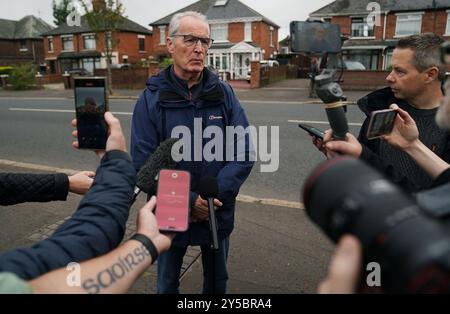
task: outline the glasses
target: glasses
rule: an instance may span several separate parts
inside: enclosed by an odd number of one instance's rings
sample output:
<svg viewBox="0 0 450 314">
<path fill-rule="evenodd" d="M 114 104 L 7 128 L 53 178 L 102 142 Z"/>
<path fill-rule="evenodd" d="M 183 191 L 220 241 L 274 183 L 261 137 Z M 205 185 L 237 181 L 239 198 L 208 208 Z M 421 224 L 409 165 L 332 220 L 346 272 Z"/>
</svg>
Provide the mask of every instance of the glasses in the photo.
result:
<svg viewBox="0 0 450 314">
<path fill-rule="evenodd" d="M 198 37 L 191 35 L 179 34 L 175 34 L 171 36 L 174 37 L 183 37 L 183 41 L 186 46 L 190 47 L 195 45 L 200 41 L 203 48 L 207 49 L 211 47 L 214 41 L 214 40 L 210 38 Z"/>
</svg>

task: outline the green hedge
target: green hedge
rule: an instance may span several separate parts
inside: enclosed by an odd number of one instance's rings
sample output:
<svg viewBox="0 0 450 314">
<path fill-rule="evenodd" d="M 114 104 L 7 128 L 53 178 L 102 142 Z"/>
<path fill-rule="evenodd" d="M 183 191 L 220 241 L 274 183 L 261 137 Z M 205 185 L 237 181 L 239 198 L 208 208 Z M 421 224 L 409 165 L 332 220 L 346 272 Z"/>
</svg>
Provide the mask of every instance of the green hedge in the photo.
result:
<svg viewBox="0 0 450 314">
<path fill-rule="evenodd" d="M 36 66 L 31 63 L 26 63 L 14 67 L 9 76 L 8 80 L 14 90 L 22 90 L 30 88 L 31 86 L 35 84 L 35 80 Z"/>
</svg>

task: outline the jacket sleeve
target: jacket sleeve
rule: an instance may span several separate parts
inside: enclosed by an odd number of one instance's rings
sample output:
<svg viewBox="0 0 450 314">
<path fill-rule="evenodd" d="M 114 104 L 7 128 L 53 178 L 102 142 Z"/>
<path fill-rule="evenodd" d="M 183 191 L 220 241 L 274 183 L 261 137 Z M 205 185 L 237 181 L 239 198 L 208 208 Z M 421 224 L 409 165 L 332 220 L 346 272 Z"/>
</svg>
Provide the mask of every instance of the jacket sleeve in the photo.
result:
<svg viewBox="0 0 450 314">
<path fill-rule="evenodd" d="M 131 135 L 131 154 L 136 171 L 138 171 L 150 155 L 154 152 L 160 141 L 160 138 L 158 133 L 156 112 L 155 108 L 150 108 L 149 104 L 151 101 L 151 92 L 148 90 L 144 90 L 135 106 L 132 118 Z"/>
<path fill-rule="evenodd" d="M 37 174 L 15 173 L 0 173 L 0 205 L 4 206 L 17 204 L 27 202 L 37 202 L 62 201 L 66 200 L 69 190 L 69 184 L 68 175 L 60 173 L 54 174 Z"/>
<path fill-rule="evenodd" d="M 105 254 L 119 245 L 124 234 L 135 182 L 135 172 L 128 154 L 117 151 L 111 151 L 106 154 L 97 170 L 95 179 L 92 187 L 82 200 L 73 216 L 59 227 L 52 236 L 30 247 L 13 250 L 0 256 L 0 271 L 12 272 L 25 279 L 31 279 L 55 269 L 66 266 L 72 262 L 81 262 Z"/>
<path fill-rule="evenodd" d="M 387 162 L 374 152 L 376 149 L 376 145 L 379 145 L 379 139 L 372 140 L 368 140 L 366 135 L 369 121 L 369 118 L 366 118 L 361 128 L 360 133 L 358 139 L 362 145 L 362 153 L 360 159 L 367 163 L 367 164 L 381 172 L 394 183 L 400 186 L 405 190 L 411 192 L 415 192 L 421 189 L 415 184 L 407 177 L 395 170 L 395 167 L 391 164 Z"/>
<path fill-rule="evenodd" d="M 240 188 L 249 175 L 256 159 L 256 153 L 252 141 L 251 136 L 248 131 L 245 135 L 243 134 L 233 143 L 234 147 L 234 155 L 232 161 L 228 161 L 226 165 L 219 171 L 217 178 L 219 189 L 219 199 L 225 204 L 230 203 L 234 203 Z M 249 124 L 246 114 L 239 101 L 232 90 L 228 85 L 224 84 L 225 88 L 225 94 L 231 107 L 231 118 L 228 123 L 229 126 L 238 127 L 242 127 L 246 130 L 248 130 Z M 245 151 L 241 154 L 237 148 L 237 147 L 243 140 L 245 144 Z M 227 142 L 227 150 L 229 145 Z"/>
</svg>

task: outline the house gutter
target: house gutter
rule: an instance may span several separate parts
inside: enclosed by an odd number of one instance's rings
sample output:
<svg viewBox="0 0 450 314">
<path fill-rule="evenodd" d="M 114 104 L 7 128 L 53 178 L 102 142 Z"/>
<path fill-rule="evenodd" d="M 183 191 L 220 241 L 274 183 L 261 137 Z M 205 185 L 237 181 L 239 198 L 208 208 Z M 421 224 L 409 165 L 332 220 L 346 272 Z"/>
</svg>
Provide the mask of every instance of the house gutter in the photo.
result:
<svg viewBox="0 0 450 314">
<path fill-rule="evenodd" d="M 387 40 L 386 39 L 387 20 L 389 12 L 389 10 L 386 11 L 385 12 L 384 24 L 383 33 L 383 41 Z M 383 62 L 382 69 L 384 70 L 386 67 L 386 52 L 385 54 L 386 47 L 383 51 L 382 56 L 383 54 Z"/>
</svg>

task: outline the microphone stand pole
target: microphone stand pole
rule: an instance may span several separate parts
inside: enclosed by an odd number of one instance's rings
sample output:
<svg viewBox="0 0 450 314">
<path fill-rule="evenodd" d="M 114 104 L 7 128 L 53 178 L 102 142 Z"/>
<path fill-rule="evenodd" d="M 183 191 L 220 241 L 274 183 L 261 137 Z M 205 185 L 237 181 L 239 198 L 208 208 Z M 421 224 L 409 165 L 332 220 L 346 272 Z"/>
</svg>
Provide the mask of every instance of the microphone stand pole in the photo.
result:
<svg viewBox="0 0 450 314">
<path fill-rule="evenodd" d="M 209 197 L 207 198 L 209 213 L 209 220 L 211 236 L 212 243 L 210 243 L 211 263 L 211 279 L 210 285 L 211 283 L 212 294 L 216 294 L 215 261 L 215 257 L 216 253 L 219 248 L 218 240 L 217 227 L 217 222 L 215 214 L 215 210 L 213 202 L 213 198 Z"/>
</svg>

